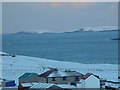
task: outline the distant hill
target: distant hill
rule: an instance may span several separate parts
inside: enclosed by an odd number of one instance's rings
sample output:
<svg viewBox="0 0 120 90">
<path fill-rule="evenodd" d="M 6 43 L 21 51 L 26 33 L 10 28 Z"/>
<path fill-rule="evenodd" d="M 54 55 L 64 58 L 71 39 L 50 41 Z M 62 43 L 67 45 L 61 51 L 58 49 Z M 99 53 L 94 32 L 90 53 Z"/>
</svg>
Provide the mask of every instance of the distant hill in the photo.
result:
<svg viewBox="0 0 120 90">
<path fill-rule="evenodd" d="M 22 31 L 14 33 L 11 34 L 54 34 L 67 33 L 74 33 L 87 32 L 105 32 L 118 31 L 117 27 L 88 27 L 86 28 L 82 28 L 77 30 L 66 32 L 43 32 L 43 33 L 31 31 Z"/>
<path fill-rule="evenodd" d="M 99 31 L 95 30 L 97 31 L 91 30 L 87 30 L 82 29 L 78 30 L 70 32 L 63 32 L 66 33 L 73 33 L 86 32 L 108 32 L 117 31 L 119 30 L 107 30 Z"/>
<path fill-rule="evenodd" d="M 84 32 L 84 29 L 81 29 L 77 30 L 69 32 L 62 32 L 65 33 L 75 33 Z"/>
<path fill-rule="evenodd" d="M 21 32 L 11 33 L 14 34 L 40 34 L 36 32 L 31 32 L 19 31 Z"/>
</svg>

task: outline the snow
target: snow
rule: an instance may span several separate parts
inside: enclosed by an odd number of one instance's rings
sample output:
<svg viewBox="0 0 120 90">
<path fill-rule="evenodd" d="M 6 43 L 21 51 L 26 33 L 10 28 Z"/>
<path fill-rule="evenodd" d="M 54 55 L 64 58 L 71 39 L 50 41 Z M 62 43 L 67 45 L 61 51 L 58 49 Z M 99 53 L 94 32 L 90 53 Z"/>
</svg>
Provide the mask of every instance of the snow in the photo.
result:
<svg viewBox="0 0 120 90">
<path fill-rule="evenodd" d="M 100 26 L 98 27 L 88 27 L 84 28 L 84 31 L 100 31 L 113 30 L 118 30 L 118 27 L 116 26 Z"/>
<path fill-rule="evenodd" d="M 44 88 L 49 88 L 55 85 L 56 84 L 44 83 L 35 83 L 37 84 L 33 84 L 30 88 L 41 88 L 46 89 Z"/>
<path fill-rule="evenodd" d="M 66 84 L 58 84 L 57 86 L 61 87 L 62 88 L 73 88 L 71 89 L 76 88 L 78 88 L 72 85 Z"/>
<path fill-rule="evenodd" d="M 43 89 L 52 87 L 53 86 L 57 86 L 63 88 L 77 88 L 77 87 L 67 84 L 58 84 L 44 83 L 22 83 L 22 86 L 25 87 L 29 87 L 33 89 L 34 88 L 43 88 Z"/>
<path fill-rule="evenodd" d="M 0 54 L 7 54 L 5 52 L 1 52 L 0 50 Z"/>
<path fill-rule="evenodd" d="M 37 83 L 22 83 L 20 84 L 24 87 L 31 87 L 33 85 L 39 84 Z"/>
<path fill-rule="evenodd" d="M 57 68 L 57 69 L 62 71 L 63 70 L 70 70 L 77 71 L 83 74 L 85 74 L 89 72 L 90 73 L 92 73 L 96 75 L 100 76 L 100 78 L 107 79 L 109 81 L 118 81 L 118 65 L 114 64 L 85 64 L 69 62 L 65 62 L 52 60 L 40 58 L 32 57 L 17 55 L 15 57 L 7 56 L 0 56 L 2 59 L 2 65 L 0 62 L 0 64 L 2 67 L 2 78 L 4 79 L 11 80 L 15 80 L 18 85 L 18 78 L 25 73 L 31 72 L 32 73 L 36 73 L 40 74 L 50 69 L 47 67 L 56 68 Z"/>
<path fill-rule="evenodd" d="M 96 27 L 89 27 L 81 28 L 81 29 L 85 29 L 82 31 L 100 31 L 113 30 L 118 30 L 118 26 L 100 26 Z M 36 34 L 34 33 L 38 34 L 42 34 L 53 33 L 65 33 L 62 31 L 55 32 L 53 31 L 54 32 L 49 32 L 50 30 L 45 29 L 43 30 L 32 30 L 26 31 L 16 32 L 20 34 L 21 32 L 21 34 L 26 33 Z M 80 28 L 77 29 L 79 30 Z M 40 33 L 40 31 L 41 31 L 41 32 Z M 44 31 L 44 32 L 43 33 L 43 31 Z"/>
<path fill-rule="evenodd" d="M 119 85 L 117 84 L 110 83 L 106 82 L 106 86 L 116 88 L 118 88 Z"/>
<path fill-rule="evenodd" d="M 59 77 L 72 76 L 80 76 L 82 74 L 75 72 L 71 72 L 59 71 L 55 71 L 53 72 L 49 75 L 47 76 L 50 77 Z"/>
</svg>

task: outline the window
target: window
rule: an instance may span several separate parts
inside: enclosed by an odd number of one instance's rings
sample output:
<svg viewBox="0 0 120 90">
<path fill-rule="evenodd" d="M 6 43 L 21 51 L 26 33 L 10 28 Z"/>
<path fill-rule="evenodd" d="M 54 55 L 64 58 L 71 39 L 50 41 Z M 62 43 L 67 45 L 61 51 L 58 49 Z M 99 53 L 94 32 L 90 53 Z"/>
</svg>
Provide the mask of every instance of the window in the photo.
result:
<svg viewBox="0 0 120 90">
<path fill-rule="evenodd" d="M 67 78 L 65 77 L 63 77 L 63 80 L 67 80 Z"/>
<path fill-rule="evenodd" d="M 79 77 L 75 77 L 75 81 L 79 81 Z"/>
<path fill-rule="evenodd" d="M 55 76 L 54 78 L 53 76 L 52 81 L 56 81 Z"/>
<path fill-rule="evenodd" d="M 72 85 L 76 86 L 76 83 L 72 82 L 69 84 Z"/>
</svg>

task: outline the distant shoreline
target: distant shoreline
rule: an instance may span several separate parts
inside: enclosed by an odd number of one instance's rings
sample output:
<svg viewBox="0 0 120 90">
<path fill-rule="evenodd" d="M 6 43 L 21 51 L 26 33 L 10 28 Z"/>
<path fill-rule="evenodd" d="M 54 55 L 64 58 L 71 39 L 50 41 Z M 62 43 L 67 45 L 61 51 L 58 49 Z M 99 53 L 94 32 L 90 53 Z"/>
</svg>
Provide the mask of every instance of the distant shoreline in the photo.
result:
<svg viewBox="0 0 120 90">
<path fill-rule="evenodd" d="M 119 31 L 115 29 L 116 30 L 104 30 L 102 31 L 103 30 L 99 31 L 95 30 L 97 31 L 91 30 L 86 31 L 83 29 L 79 29 L 81 30 L 77 30 L 68 32 L 44 32 L 42 33 L 30 31 L 26 32 L 27 31 L 22 31 L 14 33 L 6 33 L 9 34 L 18 34 L 16 35 L 21 34 L 58 34 L 69 33 L 73 33 L 86 32 L 106 32 Z"/>
</svg>

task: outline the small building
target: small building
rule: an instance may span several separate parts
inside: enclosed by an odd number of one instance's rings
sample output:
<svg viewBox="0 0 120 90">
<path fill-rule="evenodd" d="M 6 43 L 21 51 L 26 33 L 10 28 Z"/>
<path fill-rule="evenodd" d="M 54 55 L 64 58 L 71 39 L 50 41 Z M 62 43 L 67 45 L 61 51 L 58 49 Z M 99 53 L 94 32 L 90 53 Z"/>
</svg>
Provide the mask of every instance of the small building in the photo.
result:
<svg viewBox="0 0 120 90">
<path fill-rule="evenodd" d="M 30 83 L 20 83 L 18 86 L 18 90 L 27 90 L 34 84 Z"/>
<path fill-rule="evenodd" d="M 49 70 L 46 72 L 39 75 L 40 81 L 38 82 L 45 83 L 62 84 L 69 84 L 67 83 L 72 84 L 73 84 L 73 85 L 80 80 L 83 75 L 84 74 L 79 73 L 79 72 L 67 70 L 63 71 L 60 71 L 56 69 L 52 69 L 50 70 Z"/>
<path fill-rule="evenodd" d="M 23 75 L 19 77 L 19 83 L 32 83 L 39 82 L 39 78 L 37 73 L 27 73 L 23 74 Z"/>
<path fill-rule="evenodd" d="M 1 82 L 1 86 L 4 87 L 13 87 L 17 84 L 15 84 L 15 80 L 4 80 Z"/>
<path fill-rule="evenodd" d="M 100 81 L 99 77 L 91 73 L 86 73 L 88 74 L 84 75 L 77 85 L 78 88 L 94 88 L 99 89 L 100 87 Z"/>
</svg>

